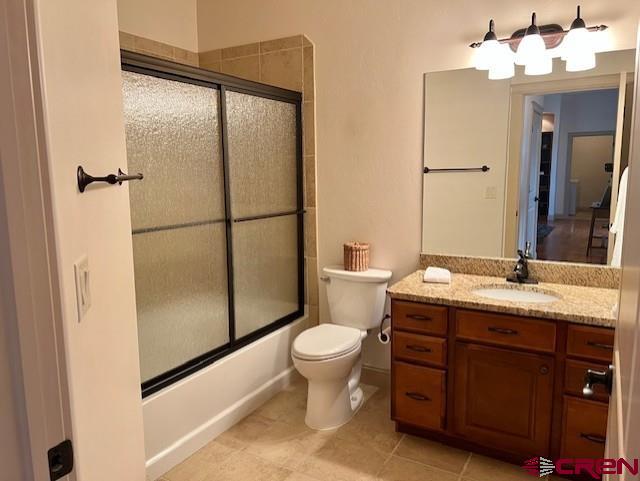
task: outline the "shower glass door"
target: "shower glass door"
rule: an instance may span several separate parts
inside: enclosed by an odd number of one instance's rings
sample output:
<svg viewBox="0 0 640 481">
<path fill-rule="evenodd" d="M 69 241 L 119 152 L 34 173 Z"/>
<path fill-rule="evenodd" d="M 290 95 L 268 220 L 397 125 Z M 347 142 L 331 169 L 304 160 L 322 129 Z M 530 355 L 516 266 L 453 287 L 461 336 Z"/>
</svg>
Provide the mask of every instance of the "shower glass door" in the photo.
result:
<svg viewBox="0 0 640 481">
<path fill-rule="evenodd" d="M 128 171 L 144 173 L 144 181 L 129 184 L 141 373 L 143 396 L 153 393 L 303 314 L 303 235 L 300 94 L 123 51 L 123 95 Z"/>
</svg>

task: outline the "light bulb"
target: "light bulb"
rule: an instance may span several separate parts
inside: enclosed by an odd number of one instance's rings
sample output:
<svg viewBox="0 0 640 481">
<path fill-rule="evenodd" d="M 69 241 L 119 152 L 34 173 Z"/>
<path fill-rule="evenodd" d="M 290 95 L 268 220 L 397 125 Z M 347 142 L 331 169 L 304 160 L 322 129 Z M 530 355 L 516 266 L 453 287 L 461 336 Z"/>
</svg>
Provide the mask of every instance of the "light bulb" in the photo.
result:
<svg viewBox="0 0 640 481">
<path fill-rule="evenodd" d="M 546 54 L 546 46 L 542 38 L 538 33 L 524 36 L 519 45 L 516 54 L 515 63 L 518 65 L 526 65 L 530 62 L 535 62 Z"/>
<path fill-rule="evenodd" d="M 477 49 L 474 60 L 474 67 L 478 70 L 489 70 L 497 54 L 497 50 L 501 46 L 497 40 L 488 40 L 483 42 Z"/>
<path fill-rule="evenodd" d="M 551 56 L 544 54 L 544 55 L 532 58 L 525 66 L 525 75 L 533 76 L 538 75 L 543 75 L 551 73 L 553 69 L 553 62 Z"/>
<path fill-rule="evenodd" d="M 494 53 L 494 60 L 489 69 L 488 78 L 491 80 L 498 80 L 512 78 L 515 73 L 515 69 L 513 59 L 513 54 L 508 45 L 504 44 L 500 44 Z"/>
<path fill-rule="evenodd" d="M 573 54 L 569 56 L 566 60 L 566 70 L 569 72 L 575 72 L 589 70 L 595 68 L 596 62 L 595 53 L 591 51 L 592 52 L 583 52 L 579 54 Z"/>
</svg>

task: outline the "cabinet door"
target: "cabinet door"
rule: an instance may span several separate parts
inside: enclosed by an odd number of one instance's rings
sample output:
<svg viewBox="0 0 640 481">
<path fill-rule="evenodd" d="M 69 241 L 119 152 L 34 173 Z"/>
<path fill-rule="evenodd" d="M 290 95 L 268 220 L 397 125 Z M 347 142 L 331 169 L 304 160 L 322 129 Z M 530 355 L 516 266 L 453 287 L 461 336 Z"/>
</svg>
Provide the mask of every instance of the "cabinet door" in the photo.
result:
<svg viewBox="0 0 640 481">
<path fill-rule="evenodd" d="M 455 432 L 474 442 L 522 456 L 548 455 L 550 434 L 554 370 L 554 359 L 543 355 L 517 352 L 458 342 L 456 346 L 455 363 L 455 380 L 453 424 Z"/>
</svg>

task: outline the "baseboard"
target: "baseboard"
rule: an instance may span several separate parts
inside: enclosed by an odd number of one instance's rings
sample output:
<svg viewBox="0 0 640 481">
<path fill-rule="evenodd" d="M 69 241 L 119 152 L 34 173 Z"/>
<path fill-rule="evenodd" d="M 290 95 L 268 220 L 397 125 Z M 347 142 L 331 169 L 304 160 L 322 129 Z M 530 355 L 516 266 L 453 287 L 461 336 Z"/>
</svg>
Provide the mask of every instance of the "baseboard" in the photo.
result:
<svg viewBox="0 0 640 481">
<path fill-rule="evenodd" d="M 369 366 L 364 365 L 362 368 L 361 377 L 361 383 L 372 385 L 381 388 L 385 389 L 390 387 L 390 371 L 385 369 Z"/>
<path fill-rule="evenodd" d="M 289 386 L 296 373 L 294 366 L 286 369 L 279 374 L 239 400 L 178 440 L 166 449 L 147 461 L 146 466 L 146 476 L 148 481 L 153 481 L 187 458 L 262 405 L 276 394 Z"/>
</svg>

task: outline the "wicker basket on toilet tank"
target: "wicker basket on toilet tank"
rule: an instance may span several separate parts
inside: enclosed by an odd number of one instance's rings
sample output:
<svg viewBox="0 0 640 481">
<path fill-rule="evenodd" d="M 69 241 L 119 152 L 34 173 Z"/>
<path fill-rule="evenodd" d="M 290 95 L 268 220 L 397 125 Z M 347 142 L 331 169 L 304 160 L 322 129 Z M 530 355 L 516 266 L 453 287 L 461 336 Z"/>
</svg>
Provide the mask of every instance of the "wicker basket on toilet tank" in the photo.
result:
<svg viewBox="0 0 640 481">
<path fill-rule="evenodd" d="M 369 267 L 369 257 L 370 247 L 368 243 L 350 242 L 345 244 L 344 245 L 344 268 L 348 271 L 366 271 Z"/>
</svg>

